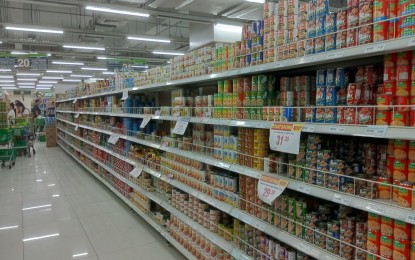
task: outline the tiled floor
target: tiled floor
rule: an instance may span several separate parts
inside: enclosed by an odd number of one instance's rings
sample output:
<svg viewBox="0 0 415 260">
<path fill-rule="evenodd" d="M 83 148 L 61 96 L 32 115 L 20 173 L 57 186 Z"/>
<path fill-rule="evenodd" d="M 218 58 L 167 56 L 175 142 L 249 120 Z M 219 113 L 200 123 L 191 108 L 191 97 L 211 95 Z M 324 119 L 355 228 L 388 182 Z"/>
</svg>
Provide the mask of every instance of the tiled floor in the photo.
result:
<svg viewBox="0 0 415 260">
<path fill-rule="evenodd" d="M 183 255 L 173 248 L 168 246 L 165 240 L 144 221 L 104 186 L 67 155 L 64 151 L 58 148 L 46 148 L 43 143 L 38 143 L 36 156 L 29 158 L 18 157 L 15 167 L 10 170 L 6 167 L 0 168 L 0 260 L 59 260 L 72 259 L 95 260 L 127 260 L 131 259 L 154 260 L 184 259 Z"/>
</svg>

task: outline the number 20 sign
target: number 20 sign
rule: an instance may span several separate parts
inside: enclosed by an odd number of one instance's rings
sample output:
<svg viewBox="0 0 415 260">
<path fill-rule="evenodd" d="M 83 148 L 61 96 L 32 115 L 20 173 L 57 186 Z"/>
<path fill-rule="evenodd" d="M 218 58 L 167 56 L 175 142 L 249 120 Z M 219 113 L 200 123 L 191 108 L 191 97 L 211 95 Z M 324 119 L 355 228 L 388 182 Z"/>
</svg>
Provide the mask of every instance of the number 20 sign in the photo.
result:
<svg viewBox="0 0 415 260">
<path fill-rule="evenodd" d="M 299 154 L 299 148 L 302 128 L 302 124 L 282 123 L 275 123 L 271 126 L 270 130 L 269 143 L 272 150 L 288 153 L 295 154 Z"/>
</svg>

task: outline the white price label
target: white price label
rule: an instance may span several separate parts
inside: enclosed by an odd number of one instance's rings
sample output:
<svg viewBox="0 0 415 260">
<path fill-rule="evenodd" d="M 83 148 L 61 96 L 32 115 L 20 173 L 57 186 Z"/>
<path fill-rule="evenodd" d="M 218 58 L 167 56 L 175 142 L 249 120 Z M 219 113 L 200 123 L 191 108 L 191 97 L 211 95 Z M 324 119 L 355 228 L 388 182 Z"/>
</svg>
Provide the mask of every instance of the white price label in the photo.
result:
<svg viewBox="0 0 415 260">
<path fill-rule="evenodd" d="M 158 117 L 161 115 L 161 111 L 160 110 L 156 110 L 155 112 L 155 116 L 159 116 Z"/>
<path fill-rule="evenodd" d="M 140 166 L 135 167 L 129 174 L 135 178 L 138 178 L 141 174 L 144 168 L 144 166 L 142 165 L 138 165 Z"/>
<path fill-rule="evenodd" d="M 408 46 L 415 46 L 415 37 L 412 37 L 409 41 Z"/>
<path fill-rule="evenodd" d="M 112 134 L 111 135 L 109 139 L 108 138 L 108 143 L 114 144 L 114 145 L 116 144 L 120 137 L 118 135 Z"/>
<path fill-rule="evenodd" d="M 300 184 L 297 189 L 297 191 L 307 194 L 310 194 L 311 192 L 311 187 L 305 184 Z"/>
<path fill-rule="evenodd" d="M 172 133 L 180 135 L 183 135 L 185 132 L 190 121 L 190 117 L 181 117 L 176 123 L 176 124 L 172 132 Z"/>
<path fill-rule="evenodd" d="M 370 53 L 382 51 L 385 49 L 385 44 L 379 44 L 375 45 L 367 46 L 364 51 L 364 53 Z"/>
<path fill-rule="evenodd" d="M 342 51 L 338 51 L 336 52 L 332 52 L 328 54 L 327 53 L 326 59 L 332 59 L 339 58 L 343 57 L 344 52 Z"/>
<path fill-rule="evenodd" d="M 77 100 L 76 98 L 73 102 L 74 105 L 77 101 Z"/>
<path fill-rule="evenodd" d="M 77 131 L 79 127 L 79 125 L 76 125 L 75 127 L 75 131 Z"/>
<path fill-rule="evenodd" d="M 384 215 L 384 208 L 382 206 L 369 203 L 368 203 L 366 207 L 365 207 L 367 211 L 369 211 L 380 215 Z"/>
<path fill-rule="evenodd" d="M 350 198 L 346 197 L 343 196 L 338 194 L 334 194 L 333 199 L 332 201 L 336 203 L 341 204 L 348 206 L 350 206 L 351 200 Z"/>
<path fill-rule="evenodd" d="M 146 116 L 146 118 L 145 116 L 140 126 L 140 128 L 145 128 L 149 122 L 150 122 L 151 118 L 150 116 Z"/>
<path fill-rule="evenodd" d="M 331 133 L 344 133 L 345 131 L 345 127 L 343 127 L 331 126 L 330 128 L 329 126 L 328 132 Z"/>
<path fill-rule="evenodd" d="M 298 154 L 299 152 L 300 141 L 302 126 L 302 124 L 277 123 L 274 123 L 270 129 L 269 143 L 271 149 L 282 152 L 294 154 Z"/>
<path fill-rule="evenodd" d="M 256 229 L 261 230 L 259 231 L 264 231 L 265 229 L 264 225 L 262 223 L 256 222 L 258 223 L 254 223 L 256 224 L 254 225 Z"/>
<path fill-rule="evenodd" d="M 270 205 L 272 205 L 273 201 L 278 197 L 280 196 L 287 186 L 288 185 L 288 181 L 282 180 L 275 177 L 274 176 L 262 175 L 258 183 L 258 195 L 261 200 Z"/>
<path fill-rule="evenodd" d="M 124 89 L 126 90 L 123 90 L 123 92 L 121 100 L 126 100 L 128 97 L 128 89 Z"/>
<path fill-rule="evenodd" d="M 80 114 L 79 113 L 74 116 L 75 118 L 79 118 Z"/>
<path fill-rule="evenodd" d="M 315 132 L 316 127 L 311 125 L 306 125 L 308 124 L 304 125 L 302 131 L 304 132 L 308 132 L 312 133 Z"/>
<path fill-rule="evenodd" d="M 368 125 L 365 130 L 365 134 L 370 135 L 382 137 L 385 136 L 386 133 L 388 129 L 388 125 Z"/>
<path fill-rule="evenodd" d="M 415 213 L 409 213 L 406 218 L 406 222 L 409 223 L 414 224 L 415 226 Z"/>
<path fill-rule="evenodd" d="M 278 68 L 285 67 L 287 63 L 286 61 L 284 62 L 280 62 L 276 63 L 275 67 Z"/>
</svg>

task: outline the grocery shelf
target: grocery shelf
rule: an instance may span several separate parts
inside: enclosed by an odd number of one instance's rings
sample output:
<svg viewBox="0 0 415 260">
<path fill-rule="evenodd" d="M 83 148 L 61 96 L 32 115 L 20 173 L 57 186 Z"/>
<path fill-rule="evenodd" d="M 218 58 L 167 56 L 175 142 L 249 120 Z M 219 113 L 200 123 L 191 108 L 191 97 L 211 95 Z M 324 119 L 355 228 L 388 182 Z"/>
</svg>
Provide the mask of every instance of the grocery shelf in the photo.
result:
<svg viewBox="0 0 415 260">
<path fill-rule="evenodd" d="M 407 140 L 415 140 L 415 134 L 414 136 L 415 127 L 410 127 L 388 126 L 386 131 L 380 134 L 370 130 L 380 126 L 372 125 L 354 125 L 319 123 L 289 122 L 303 125 L 303 132 L 321 134 L 363 137 L 393 139 L 400 139 L 404 138 Z M 236 120 L 213 118 L 191 117 L 190 120 L 191 123 L 206 124 L 220 125 L 236 127 L 254 128 L 261 129 L 270 129 L 272 124 L 276 122 L 271 121 L 255 120 Z M 63 113 L 74 113 L 95 115 L 119 117 L 143 118 L 150 115 L 125 113 L 87 112 L 56 111 Z M 152 120 L 158 120 L 177 121 L 180 117 L 168 116 L 152 116 Z"/>
<path fill-rule="evenodd" d="M 342 61 L 381 55 L 389 53 L 407 50 L 413 48 L 415 45 L 415 37 L 409 37 L 405 38 L 400 38 L 348 48 L 311 55 L 307 55 L 303 57 L 263 64 L 255 66 L 242 68 L 219 73 L 172 81 L 152 84 L 127 89 L 121 89 L 107 92 L 76 97 L 55 101 L 60 103 L 82 99 L 111 95 L 120 94 L 125 90 L 133 93 L 144 92 L 163 90 L 169 88 L 198 83 L 210 82 L 218 80 L 252 74 L 264 73 L 274 71 L 285 71 L 301 67 L 304 67 L 318 64 L 319 65 Z"/>
<path fill-rule="evenodd" d="M 288 178 L 284 176 L 278 175 L 277 176 L 282 179 L 288 181 L 288 189 L 296 191 L 319 198 L 348 206 L 368 212 L 371 212 L 409 223 L 415 224 L 415 213 L 412 209 L 399 207 L 394 204 L 389 204 L 382 200 L 376 200 L 368 199 L 359 196 L 351 195 L 322 187 L 310 184 L 300 181 Z M 162 145 L 158 149 L 168 152 L 176 154 L 208 164 L 213 166 L 258 179 L 265 173 L 254 169 L 235 164 L 232 164 L 198 154 Z M 152 147 L 157 147 L 158 144 L 153 143 L 128 136 L 122 136 L 128 140 L 139 144 L 146 145 L 150 143 Z M 84 141 L 111 154 L 116 154 L 116 156 L 120 157 L 120 155 L 86 140 Z M 111 132 L 91 127 L 84 127 L 94 131 L 111 134 Z M 124 159 L 134 165 L 137 163 L 128 158 Z M 79 139 L 85 140 L 64 130 L 63 131 Z M 85 126 L 79 125 L 81 127 Z"/>
<path fill-rule="evenodd" d="M 228 204 L 215 199 L 205 194 L 191 188 L 177 181 L 167 178 L 160 173 L 154 174 L 157 171 L 151 170 L 153 171 L 152 175 L 160 179 L 169 183 L 173 186 L 182 190 L 193 196 L 206 202 L 211 205 L 256 228 L 274 237 L 284 243 L 292 245 L 293 247 L 318 259 L 325 259 L 329 260 L 334 259 L 343 259 L 338 256 L 327 252 L 314 245 L 309 243 L 274 226 L 252 216 Z M 70 146 L 98 164 L 120 180 L 132 187 L 170 212 L 177 217 L 181 219 L 196 231 L 200 232 L 205 229 L 204 227 L 192 220 L 169 204 L 160 196 L 151 192 L 147 192 L 122 176 L 101 162 L 65 140 L 62 140 Z M 232 247 L 227 241 L 222 238 L 218 237 L 213 233 L 204 231 L 203 235 L 213 242 L 233 255 L 245 257 L 238 249 Z M 144 171 L 148 172 L 148 168 L 145 166 Z M 107 149 L 101 149 L 107 153 Z M 81 142 L 86 140 L 80 138 Z M 237 258 L 240 259 L 250 259 L 248 258 Z M 121 155 L 120 159 L 124 159 Z M 226 244 L 226 248 L 222 246 Z"/>
<path fill-rule="evenodd" d="M 161 226 L 148 216 L 144 212 L 137 208 L 137 206 L 127 199 L 119 192 L 115 189 L 102 178 L 89 168 L 81 161 L 77 158 L 58 142 L 58 143 L 63 150 L 82 166 L 96 178 L 101 182 L 116 195 L 125 203 L 132 209 L 143 219 L 148 223 L 158 232 L 171 244 L 189 260 L 196 260 L 196 258 L 173 238 L 166 229 Z"/>
<path fill-rule="evenodd" d="M 240 250 L 233 247 L 232 243 L 229 242 L 215 234 L 209 231 L 204 227 L 196 222 L 192 220 L 187 216 L 182 213 L 168 203 L 168 200 L 160 195 L 145 190 L 114 171 L 114 170 L 98 160 L 83 151 L 77 147 L 71 144 L 59 137 L 66 143 L 76 150 L 96 163 L 102 167 L 114 176 L 134 189 L 159 205 L 164 208 L 172 214 L 191 227 L 191 228 L 200 233 L 207 238 L 212 242 L 229 253 L 235 252 Z M 243 253 L 239 252 L 239 255 L 243 255 Z M 87 168 L 84 164 L 82 165 Z M 249 257 L 245 259 L 250 259 Z M 131 201 L 130 204 L 135 205 L 131 203 Z M 158 230 L 159 232 L 162 230 Z"/>
</svg>

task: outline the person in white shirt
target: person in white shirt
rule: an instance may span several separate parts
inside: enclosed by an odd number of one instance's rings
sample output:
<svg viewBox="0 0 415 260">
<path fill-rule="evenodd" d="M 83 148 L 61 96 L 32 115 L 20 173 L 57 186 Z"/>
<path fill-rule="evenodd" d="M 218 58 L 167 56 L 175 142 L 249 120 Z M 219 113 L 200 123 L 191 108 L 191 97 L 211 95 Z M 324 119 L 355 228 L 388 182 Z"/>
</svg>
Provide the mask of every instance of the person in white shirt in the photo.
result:
<svg viewBox="0 0 415 260">
<path fill-rule="evenodd" d="M 15 107 L 13 103 L 10 103 L 9 107 L 9 111 L 7 117 L 8 121 L 10 125 L 13 125 L 15 121 L 16 115 Z"/>
<path fill-rule="evenodd" d="M 16 117 L 19 118 L 27 118 L 29 116 L 30 112 L 24 105 L 22 102 L 18 101 L 16 101 L 17 114 Z"/>
</svg>

